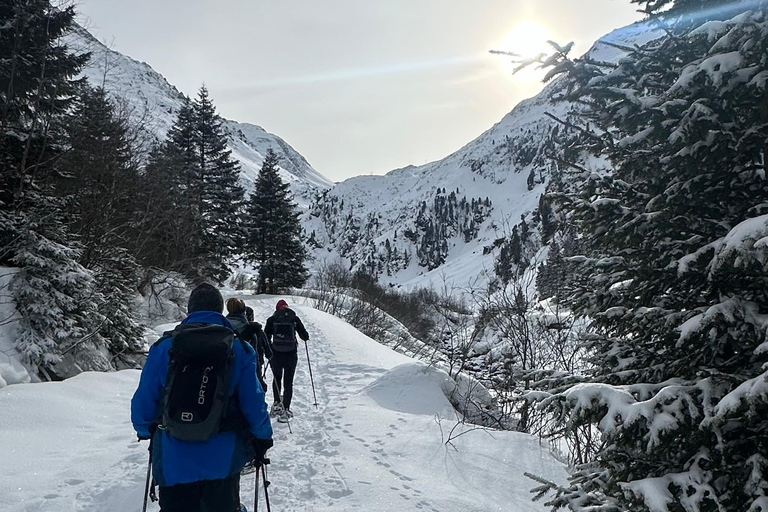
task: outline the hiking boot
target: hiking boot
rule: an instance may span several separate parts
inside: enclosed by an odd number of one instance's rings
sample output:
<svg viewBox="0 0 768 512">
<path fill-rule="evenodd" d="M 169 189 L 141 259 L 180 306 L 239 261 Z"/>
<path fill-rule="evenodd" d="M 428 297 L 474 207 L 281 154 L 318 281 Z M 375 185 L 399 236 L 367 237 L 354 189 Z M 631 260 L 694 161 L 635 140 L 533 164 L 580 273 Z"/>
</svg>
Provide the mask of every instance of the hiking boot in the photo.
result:
<svg viewBox="0 0 768 512">
<path fill-rule="evenodd" d="M 294 416 L 293 412 L 288 409 L 287 409 L 283 412 L 289 417 L 287 418 L 292 419 Z"/>
<path fill-rule="evenodd" d="M 240 504 L 239 508 L 238 508 L 237 512 L 248 512 L 246 506 L 244 504 Z"/>
<path fill-rule="evenodd" d="M 283 405 L 279 403 L 275 403 L 271 408 L 269 413 L 271 417 L 279 417 L 284 411 Z"/>
<path fill-rule="evenodd" d="M 281 423 L 288 423 L 291 417 L 290 411 L 282 410 L 277 416 L 277 421 Z"/>
</svg>

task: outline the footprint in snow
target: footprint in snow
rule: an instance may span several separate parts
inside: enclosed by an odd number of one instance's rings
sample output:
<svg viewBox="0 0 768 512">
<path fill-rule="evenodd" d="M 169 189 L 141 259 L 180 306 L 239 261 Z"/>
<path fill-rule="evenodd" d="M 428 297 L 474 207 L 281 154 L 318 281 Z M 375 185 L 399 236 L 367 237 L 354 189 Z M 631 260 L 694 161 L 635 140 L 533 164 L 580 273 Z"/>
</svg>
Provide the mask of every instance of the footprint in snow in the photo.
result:
<svg viewBox="0 0 768 512">
<path fill-rule="evenodd" d="M 408 477 L 397 472 L 398 471 L 390 470 L 390 473 L 402 480 L 405 481 L 413 481 L 413 478 Z"/>
<path fill-rule="evenodd" d="M 331 491 L 327 492 L 328 496 L 334 499 L 339 499 L 350 495 L 354 492 L 346 488 L 346 490 L 335 491 Z"/>
<path fill-rule="evenodd" d="M 315 497 L 316 495 L 315 491 L 314 490 L 310 488 L 299 492 L 298 497 L 305 501 L 307 501 Z"/>
</svg>

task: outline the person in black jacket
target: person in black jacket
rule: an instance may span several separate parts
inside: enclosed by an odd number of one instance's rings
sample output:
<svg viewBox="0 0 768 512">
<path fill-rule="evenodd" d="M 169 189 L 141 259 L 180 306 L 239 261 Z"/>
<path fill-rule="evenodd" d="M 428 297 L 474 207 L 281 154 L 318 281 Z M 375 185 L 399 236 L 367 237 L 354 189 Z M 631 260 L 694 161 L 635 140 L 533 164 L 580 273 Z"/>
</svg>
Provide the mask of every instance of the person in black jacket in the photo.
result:
<svg viewBox="0 0 768 512">
<path fill-rule="evenodd" d="M 253 347 L 257 354 L 258 365 L 257 366 L 257 373 L 258 379 L 264 391 L 268 389 L 264 378 L 265 368 L 265 363 L 264 358 L 271 359 L 272 353 L 260 323 L 253 321 L 253 309 L 245 305 L 244 301 L 238 298 L 229 298 L 226 303 L 228 313 L 227 318 L 232 325 L 239 338 L 248 343 Z"/>
<path fill-rule="evenodd" d="M 253 328 L 254 334 L 251 343 L 256 350 L 260 369 L 259 376 L 259 380 L 264 390 L 267 391 L 267 385 L 265 379 L 266 370 L 265 366 L 265 358 L 270 361 L 274 355 L 260 323 L 254 321 L 254 310 L 250 307 L 246 307 L 246 317 L 249 323 L 249 328 Z"/>
<path fill-rule="evenodd" d="M 309 340 L 309 335 L 301 321 L 289 307 L 285 300 L 279 300 L 276 306 L 276 311 L 267 321 L 264 331 L 271 345 L 273 353 L 270 363 L 273 374 L 273 383 L 274 403 L 270 414 L 277 417 L 278 422 L 287 422 L 293 415 L 290 408 L 293 392 L 293 381 L 298 359 L 298 343 L 296 339 L 296 333 L 305 342 Z M 285 389 L 281 400 L 281 388 Z"/>
</svg>

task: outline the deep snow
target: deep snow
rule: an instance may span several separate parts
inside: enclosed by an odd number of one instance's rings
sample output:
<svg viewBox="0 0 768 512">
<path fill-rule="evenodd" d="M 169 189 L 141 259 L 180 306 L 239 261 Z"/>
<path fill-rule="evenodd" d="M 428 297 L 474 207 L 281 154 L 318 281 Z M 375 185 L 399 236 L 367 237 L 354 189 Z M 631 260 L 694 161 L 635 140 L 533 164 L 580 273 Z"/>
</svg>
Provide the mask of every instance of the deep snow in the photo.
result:
<svg viewBox="0 0 768 512">
<path fill-rule="evenodd" d="M 451 387 L 447 375 L 382 346 L 335 317 L 301 305 L 295 307 L 311 335 L 309 346 L 319 405 L 315 410 L 303 346 L 296 378 L 295 417 L 291 424 L 293 435 L 284 424 L 275 424 L 275 446 L 270 452 L 271 502 L 275 511 L 410 510 L 480 512 L 499 510 L 518 512 L 545 510 L 543 506 L 530 501 L 533 483 L 522 474 L 527 471 L 562 482 L 567 475 L 564 469 L 535 438 L 520 433 L 473 430 L 445 444 L 457 419 L 442 390 Z M 64 382 L 15 385 L 0 389 L 0 460 L 4 466 L 0 478 L 0 509 L 7 512 L 112 511 L 140 511 L 147 458 L 146 443 L 136 442 L 129 415 L 129 401 L 138 382 L 139 371 L 131 370 L 108 374 L 86 373 Z M 275 299 L 245 298 L 262 321 L 272 312 Z M 241 499 L 253 511 L 253 475 L 242 480 Z M 452 435 L 464 430 L 462 425 Z"/>
</svg>

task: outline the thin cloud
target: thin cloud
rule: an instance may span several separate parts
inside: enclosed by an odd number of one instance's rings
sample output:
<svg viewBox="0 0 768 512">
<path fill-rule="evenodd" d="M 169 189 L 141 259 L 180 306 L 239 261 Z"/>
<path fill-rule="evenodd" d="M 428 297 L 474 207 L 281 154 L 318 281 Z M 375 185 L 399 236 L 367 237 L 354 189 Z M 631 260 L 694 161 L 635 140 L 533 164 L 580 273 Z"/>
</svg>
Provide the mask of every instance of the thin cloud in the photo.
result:
<svg viewBox="0 0 768 512">
<path fill-rule="evenodd" d="M 420 72 L 437 70 L 474 64 L 482 60 L 482 56 L 463 56 L 459 57 L 412 62 L 408 62 L 381 66 L 330 71 L 326 73 L 322 73 L 257 81 L 232 87 L 225 87 L 220 90 L 236 92 L 258 89 L 268 89 L 276 87 L 310 85 L 325 83 L 346 81 Z"/>
</svg>

